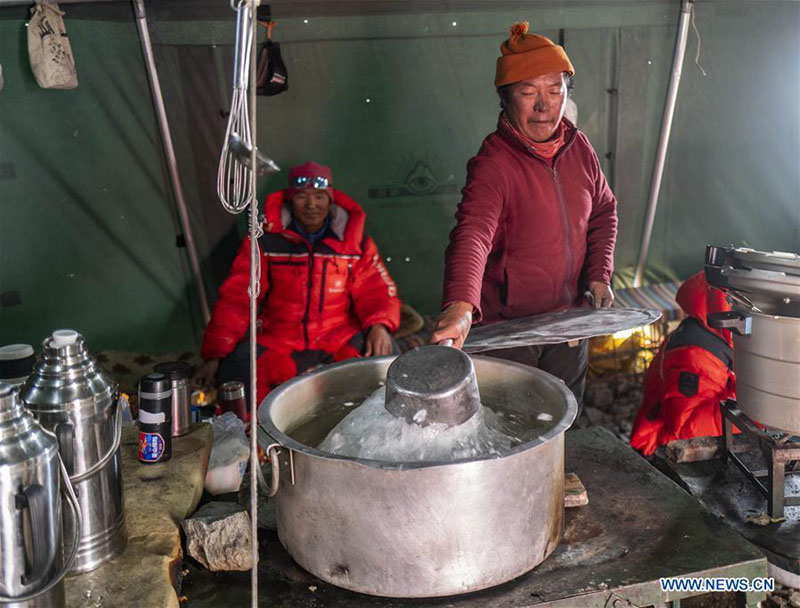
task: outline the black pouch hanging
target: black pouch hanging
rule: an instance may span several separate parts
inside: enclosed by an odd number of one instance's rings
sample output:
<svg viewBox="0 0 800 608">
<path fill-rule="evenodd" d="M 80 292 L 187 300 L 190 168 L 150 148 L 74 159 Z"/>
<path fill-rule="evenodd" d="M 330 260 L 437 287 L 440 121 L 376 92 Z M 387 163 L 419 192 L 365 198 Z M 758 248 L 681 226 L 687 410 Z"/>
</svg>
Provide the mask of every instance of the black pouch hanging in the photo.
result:
<svg viewBox="0 0 800 608">
<path fill-rule="evenodd" d="M 271 32 L 274 22 L 270 21 L 265 26 L 267 30 L 267 39 L 260 50 L 256 74 L 256 94 L 264 96 L 272 96 L 288 90 L 288 74 L 281 56 L 279 43 L 270 41 Z"/>
</svg>

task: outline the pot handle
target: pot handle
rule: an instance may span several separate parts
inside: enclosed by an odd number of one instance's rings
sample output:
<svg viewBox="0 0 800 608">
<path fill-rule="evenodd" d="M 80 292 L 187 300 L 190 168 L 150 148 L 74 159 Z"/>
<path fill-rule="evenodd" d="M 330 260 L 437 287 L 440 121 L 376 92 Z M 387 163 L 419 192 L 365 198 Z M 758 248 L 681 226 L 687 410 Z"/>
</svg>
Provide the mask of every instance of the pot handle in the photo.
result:
<svg viewBox="0 0 800 608">
<path fill-rule="evenodd" d="M 718 312 L 707 314 L 707 322 L 709 326 L 714 329 L 728 329 L 740 335 L 750 335 L 752 332 L 752 317 L 748 314 L 736 311 L 728 311 L 724 312 Z"/>
<path fill-rule="evenodd" d="M 122 408 L 117 400 L 115 415 L 115 431 L 113 444 L 107 453 L 90 468 L 78 475 L 70 475 L 70 481 L 74 484 L 81 482 L 96 474 L 109 463 L 116 453 L 121 443 L 122 427 Z"/>
<path fill-rule="evenodd" d="M 15 501 L 17 510 L 27 511 L 31 539 L 31 543 L 29 559 L 30 567 L 26 567 L 26 572 L 22 578 L 22 583 L 28 585 L 43 578 L 52 564 L 53 554 L 47 541 L 47 531 L 44 525 L 47 515 L 47 497 L 44 487 L 39 484 L 33 484 L 22 489 L 17 495 Z"/>
<path fill-rule="evenodd" d="M 260 466 L 257 469 L 258 479 L 261 486 L 269 488 L 266 493 L 267 497 L 271 498 L 275 496 L 279 490 L 280 478 L 280 464 L 278 458 L 279 453 L 282 446 L 276 442 L 268 446 L 266 450 L 267 455 L 271 464 L 272 473 L 271 478 L 271 483 L 268 484 L 263 476 L 263 473 Z"/>
<path fill-rule="evenodd" d="M 20 603 L 29 601 L 46 593 L 62 581 L 71 568 L 77 555 L 82 534 L 82 518 L 79 504 L 64 464 L 59 456 L 58 461 L 62 479 L 63 485 L 61 489 L 62 493 L 66 494 L 68 504 L 72 512 L 75 533 L 69 557 L 64 563 L 58 573 L 45 585 L 42 588 L 22 596 L 11 598 L 0 595 L 0 603 Z"/>
</svg>

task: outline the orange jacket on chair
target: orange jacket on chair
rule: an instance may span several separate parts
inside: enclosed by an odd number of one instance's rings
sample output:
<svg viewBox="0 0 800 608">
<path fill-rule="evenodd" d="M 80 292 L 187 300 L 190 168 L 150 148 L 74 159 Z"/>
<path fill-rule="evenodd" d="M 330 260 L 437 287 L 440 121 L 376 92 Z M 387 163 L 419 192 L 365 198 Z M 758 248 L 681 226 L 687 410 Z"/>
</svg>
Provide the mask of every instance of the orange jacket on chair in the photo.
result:
<svg viewBox="0 0 800 608">
<path fill-rule="evenodd" d="M 702 271 L 690 277 L 678 290 L 677 301 L 688 316 L 667 339 L 653 360 L 645 376 L 643 400 L 635 419 L 631 436 L 631 445 L 645 455 L 650 455 L 660 446 L 674 440 L 705 436 L 720 436 L 722 431 L 719 401 L 735 397 L 735 378 L 733 372 L 733 352 L 730 331 L 711 329 L 705 320 L 708 313 L 731 310 L 722 292 L 709 286 Z"/>
</svg>

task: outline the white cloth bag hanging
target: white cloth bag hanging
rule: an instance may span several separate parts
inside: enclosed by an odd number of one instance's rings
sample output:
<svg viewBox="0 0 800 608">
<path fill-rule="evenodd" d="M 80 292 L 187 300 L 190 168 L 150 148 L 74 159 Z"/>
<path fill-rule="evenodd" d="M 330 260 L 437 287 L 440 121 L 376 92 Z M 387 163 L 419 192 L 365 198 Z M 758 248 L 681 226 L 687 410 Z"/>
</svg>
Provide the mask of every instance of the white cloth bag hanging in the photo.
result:
<svg viewBox="0 0 800 608">
<path fill-rule="evenodd" d="M 45 89 L 75 89 L 78 83 L 74 59 L 63 19 L 64 14 L 55 3 L 44 3 L 39 0 L 31 10 L 32 17 L 28 25 L 28 48 L 31 67 L 38 85 Z"/>
</svg>

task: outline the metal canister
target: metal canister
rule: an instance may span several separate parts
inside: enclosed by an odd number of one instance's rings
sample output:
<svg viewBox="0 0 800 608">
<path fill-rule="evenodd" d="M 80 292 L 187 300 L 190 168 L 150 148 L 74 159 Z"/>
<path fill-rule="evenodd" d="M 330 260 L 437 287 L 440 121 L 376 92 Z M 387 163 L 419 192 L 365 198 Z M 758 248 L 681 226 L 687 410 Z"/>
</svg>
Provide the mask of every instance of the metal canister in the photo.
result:
<svg viewBox="0 0 800 608">
<path fill-rule="evenodd" d="M 151 464 L 168 461 L 171 457 L 172 422 L 171 417 L 173 403 L 172 398 L 173 394 L 170 380 L 162 373 L 150 373 L 141 378 L 139 388 L 139 446 L 138 455 L 140 463 Z"/>
<path fill-rule="evenodd" d="M 127 543 L 120 461 L 121 422 L 117 383 L 99 367 L 86 348 L 84 337 L 73 330 L 59 330 L 43 341 L 43 354 L 19 394 L 22 401 L 45 429 L 57 435 L 60 455 L 79 496 L 80 509 L 83 521 L 80 546 L 71 573 L 81 573 L 93 570 L 122 552 Z M 64 517 L 64 538 L 71 538 L 74 532 L 74 521 Z"/>
<path fill-rule="evenodd" d="M 155 366 L 154 372 L 163 374 L 170 380 L 172 393 L 171 422 L 172 426 L 171 435 L 175 437 L 183 435 L 189 432 L 192 422 L 188 387 L 192 367 L 186 362 L 167 362 Z"/>
<path fill-rule="evenodd" d="M 239 381 L 229 381 L 222 384 L 219 389 L 219 403 L 222 413 L 229 412 L 233 412 L 238 418 L 244 422 L 248 422 L 248 409 L 245 394 L 245 387 L 243 382 Z"/>
<path fill-rule="evenodd" d="M 4 606 L 32 608 L 64 606 L 62 538 L 61 505 L 59 498 L 60 477 L 57 440 L 44 430 L 18 399 L 16 389 L 8 384 L 0 383 L 0 561 L 0 602 Z"/>
<path fill-rule="evenodd" d="M 0 347 L 0 382 L 4 382 L 16 387 L 22 386 L 32 371 L 35 363 L 35 355 L 33 347 L 28 344 L 12 344 Z"/>
</svg>

